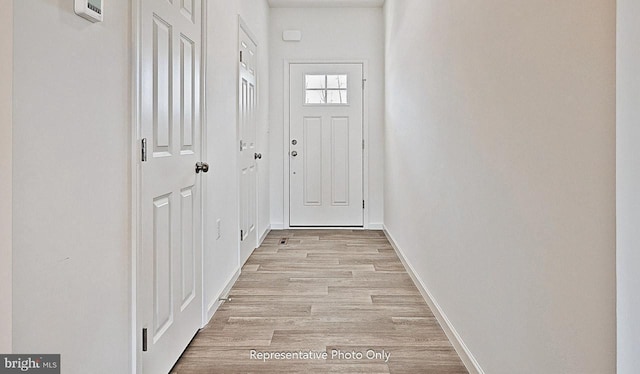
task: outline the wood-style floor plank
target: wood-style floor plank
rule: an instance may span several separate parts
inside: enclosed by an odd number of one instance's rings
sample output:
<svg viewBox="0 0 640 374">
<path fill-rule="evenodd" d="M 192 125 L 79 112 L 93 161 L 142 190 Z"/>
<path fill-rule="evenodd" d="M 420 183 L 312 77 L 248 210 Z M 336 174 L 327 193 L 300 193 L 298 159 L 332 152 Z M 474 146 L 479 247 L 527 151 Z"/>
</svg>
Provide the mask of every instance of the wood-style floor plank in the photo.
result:
<svg viewBox="0 0 640 374">
<path fill-rule="evenodd" d="M 415 373 L 451 374 L 468 373 L 464 366 L 386 238 L 381 231 L 331 230 L 287 230 L 271 232 L 246 263 L 239 278 L 230 293 L 231 300 L 220 307 L 208 325 L 198 333 L 172 371 L 176 374 L 239 373 Z M 262 352 L 295 352 L 304 351 L 327 352 L 327 359 L 263 360 L 251 358 L 251 350 Z M 344 356 L 350 352 L 362 353 L 362 358 Z M 385 360 L 382 352 L 390 354 Z M 287 244 L 279 244 L 284 237 Z M 368 359 L 367 352 L 375 356 Z"/>
</svg>

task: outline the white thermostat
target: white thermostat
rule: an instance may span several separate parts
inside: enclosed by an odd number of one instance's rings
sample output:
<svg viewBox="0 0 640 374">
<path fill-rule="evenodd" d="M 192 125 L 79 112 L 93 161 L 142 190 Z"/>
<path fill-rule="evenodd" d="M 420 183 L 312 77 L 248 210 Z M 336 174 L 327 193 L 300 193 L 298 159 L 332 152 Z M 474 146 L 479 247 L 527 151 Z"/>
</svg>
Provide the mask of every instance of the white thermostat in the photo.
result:
<svg viewBox="0 0 640 374">
<path fill-rule="evenodd" d="M 103 0 L 74 0 L 75 2 L 74 8 L 76 14 L 92 22 L 101 22 L 103 19 Z"/>
</svg>

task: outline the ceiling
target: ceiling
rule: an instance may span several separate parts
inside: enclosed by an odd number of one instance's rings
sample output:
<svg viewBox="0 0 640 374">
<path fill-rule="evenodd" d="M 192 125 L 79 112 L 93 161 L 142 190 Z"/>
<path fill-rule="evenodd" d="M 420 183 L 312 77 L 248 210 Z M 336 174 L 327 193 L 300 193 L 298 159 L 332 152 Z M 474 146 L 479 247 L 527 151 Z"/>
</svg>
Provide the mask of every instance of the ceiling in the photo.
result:
<svg viewBox="0 0 640 374">
<path fill-rule="evenodd" d="M 270 6 L 274 8 L 290 8 L 303 7 L 382 7 L 385 0 L 268 0 Z"/>
</svg>

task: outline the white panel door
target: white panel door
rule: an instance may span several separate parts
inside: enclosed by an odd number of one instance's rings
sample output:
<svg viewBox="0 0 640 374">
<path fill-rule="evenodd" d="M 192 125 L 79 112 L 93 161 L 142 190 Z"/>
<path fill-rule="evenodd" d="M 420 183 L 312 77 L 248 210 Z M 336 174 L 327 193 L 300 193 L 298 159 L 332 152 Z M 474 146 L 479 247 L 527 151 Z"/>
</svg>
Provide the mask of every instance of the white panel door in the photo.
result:
<svg viewBox="0 0 640 374">
<path fill-rule="evenodd" d="M 256 78 L 257 60 L 257 45 L 244 30 L 240 27 L 239 52 L 239 78 L 238 119 L 239 153 L 239 157 L 240 215 L 240 236 L 241 240 L 240 251 L 240 260 L 243 265 L 257 245 L 257 174 L 256 153 L 257 82 Z"/>
<path fill-rule="evenodd" d="M 202 324 L 201 254 L 201 216 L 200 179 L 203 174 L 196 174 L 195 166 L 200 160 L 200 94 L 201 0 L 142 0 L 141 29 L 141 135 L 147 142 L 146 161 L 141 162 L 141 215 L 142 251 L 138 266 L 138 325 L 143 328 L 142 364 L 144 373 L 168 373 Z"/>
<path fill-rule="evenodd" d="M 290 205 L 290 226 L 340 226 L 359 227 L 363 226 L 363 92 L 362 84 L 363 69 L 361 64 L 290 64 L 290 137 L 289 141 Z"/>
</svg>

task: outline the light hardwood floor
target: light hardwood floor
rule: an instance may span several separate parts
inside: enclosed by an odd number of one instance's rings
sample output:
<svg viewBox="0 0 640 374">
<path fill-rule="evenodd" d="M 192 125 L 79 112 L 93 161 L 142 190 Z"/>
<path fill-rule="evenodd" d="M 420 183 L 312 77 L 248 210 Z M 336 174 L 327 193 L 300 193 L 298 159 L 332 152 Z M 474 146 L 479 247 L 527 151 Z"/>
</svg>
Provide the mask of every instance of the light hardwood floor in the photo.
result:
<svg viewBox="0 0 640 374">
<path fill-rule="evenodd" d="M 204 373 L 435 373 L 467 373 L 467 371 L 386 238 L 381 231 L 319 230 L 272 231 L 263 244 L 248 260 L 230 294 L 232 300 L 221 306 L 207 327 L 199 332 L 172 371 L 177 374 Z M 259 360 L 251 358 L 251 350 L 262 352 L 327 352 L 328 360 Z M 348 359 L 346 355 L 331 359 L 332 354 L 338 350 L 344 353 L 361 352 L 363 359 Z M 367 359 L 367 350 L 390 353 L 388 362 L 381 358 Z M 288 238 L 287 245 L 280 244 L 280 238 Z"/>
</svg>

